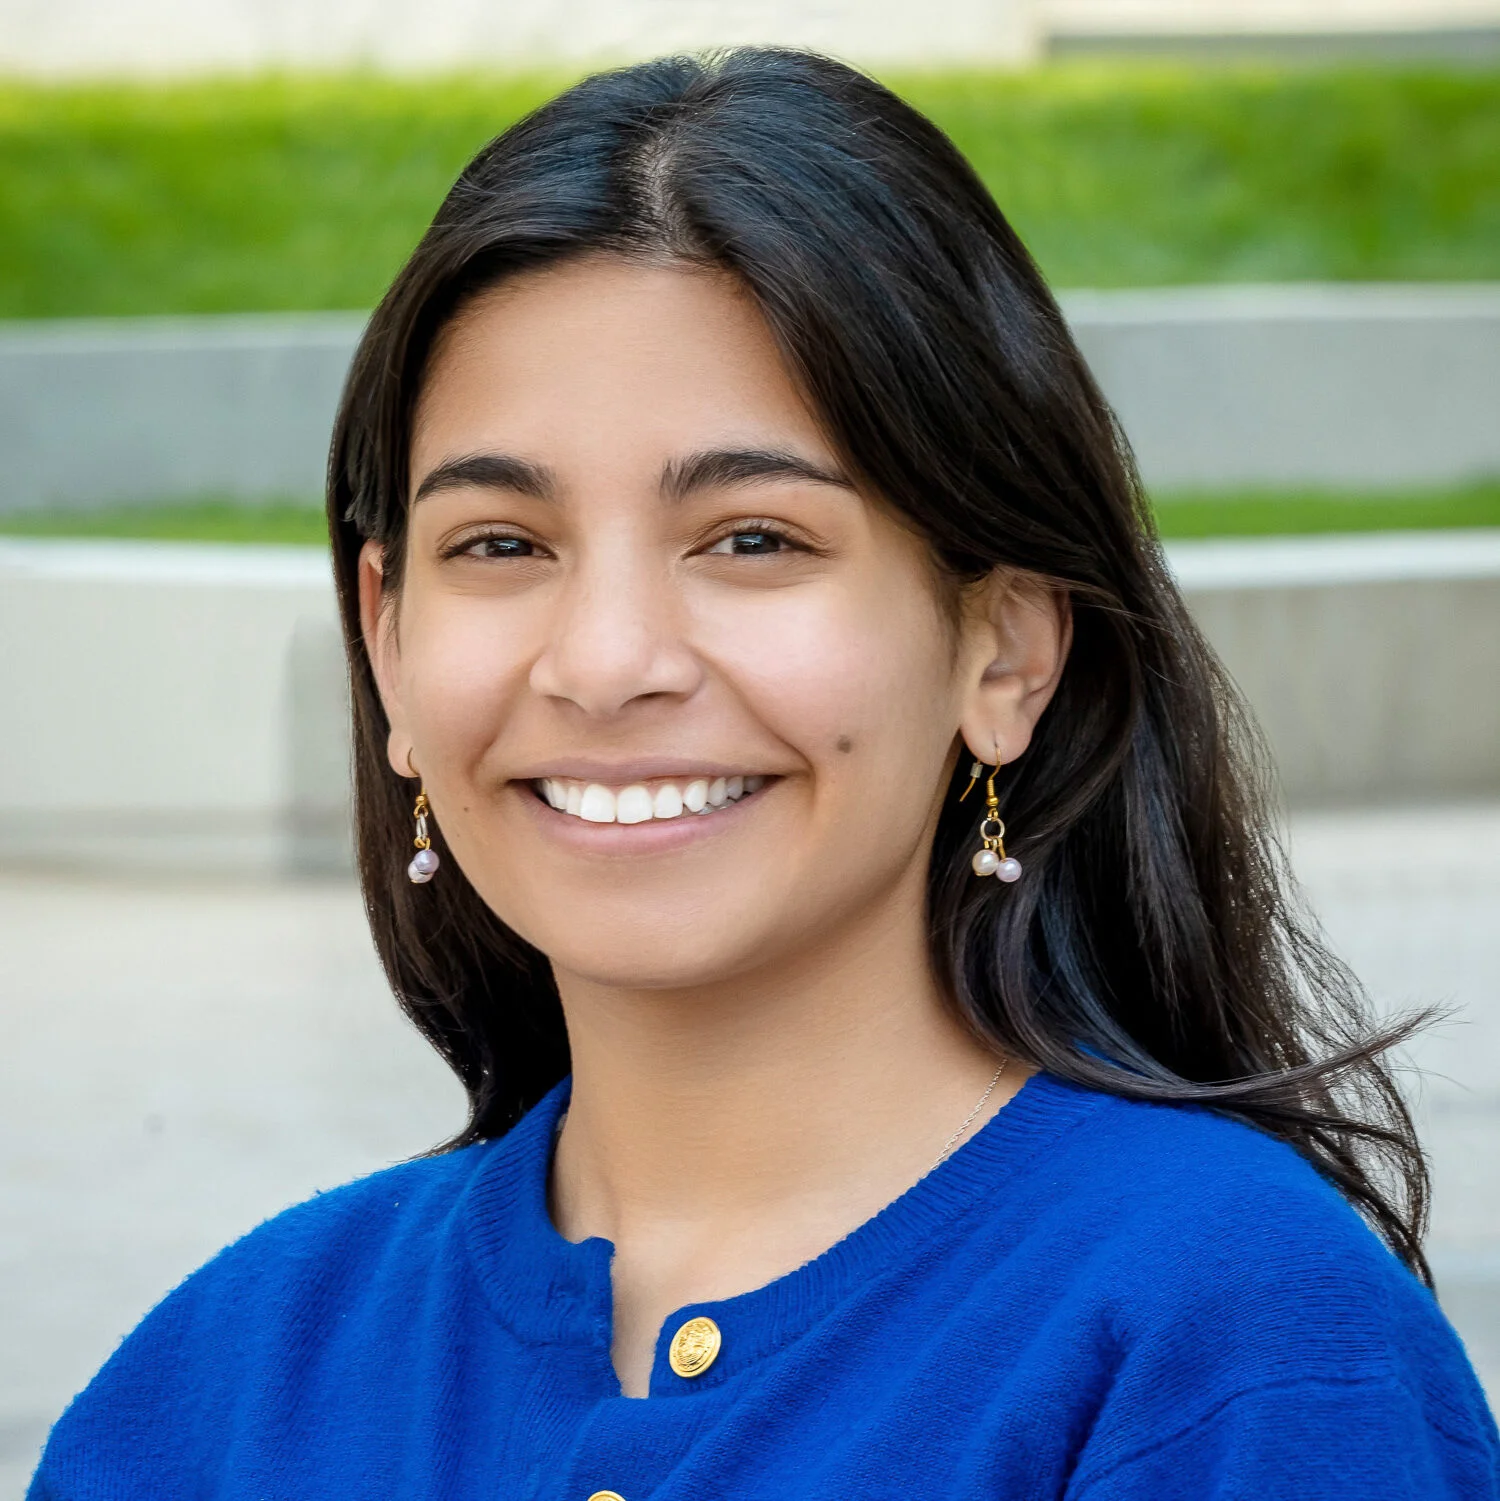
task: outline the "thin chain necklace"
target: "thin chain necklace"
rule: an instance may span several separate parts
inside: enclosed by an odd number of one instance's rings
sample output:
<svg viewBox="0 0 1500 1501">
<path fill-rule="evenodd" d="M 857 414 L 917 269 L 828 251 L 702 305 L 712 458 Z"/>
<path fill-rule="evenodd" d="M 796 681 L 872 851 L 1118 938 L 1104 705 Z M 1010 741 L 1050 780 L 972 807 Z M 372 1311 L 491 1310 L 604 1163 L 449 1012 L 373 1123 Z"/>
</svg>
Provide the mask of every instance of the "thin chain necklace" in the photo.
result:
<svg viewBox="0 0 1500 1501">
<path fill-rule="evenodd" d="M 955 1133 L 950 1137 L 928 1172 L 933 1171 L 947 1159 L 989 1099 L 1009 1060 L 1003 1060 L 981 1096 Z M 561 1132 L 569 1110 L 565 1108 L 560 1114 L 553 1131 L 554 1142 Z"/>
<path fill-rule="evenodd" d="M 979 1114 L 990 1097 L 1004 1070 L 1008 1060 L 1003 1060 L 979 1100 L 957 1130 L 948 1141 L 928 1172 L 933 1171 L 949 1157 L 959 1141 Z"/>
</svg>

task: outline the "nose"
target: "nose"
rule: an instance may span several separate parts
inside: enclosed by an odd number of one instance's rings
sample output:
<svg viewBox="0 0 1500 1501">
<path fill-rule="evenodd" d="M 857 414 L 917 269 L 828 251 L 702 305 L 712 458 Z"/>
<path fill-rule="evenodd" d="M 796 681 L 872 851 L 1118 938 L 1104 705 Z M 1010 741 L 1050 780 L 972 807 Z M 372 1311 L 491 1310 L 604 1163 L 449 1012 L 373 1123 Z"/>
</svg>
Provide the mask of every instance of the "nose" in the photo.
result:
<svg viewBox="0 0 1500 1501">
<path fill-rule="evenodd" d="M 545 647 L 531 666 L 530 687 L 538 694 L 571 702 L 591 718 L 610 719 L 636 700 L 689 696 L 702 680 L 702 666 L 684 638 L 685 609 L 668 571 L 616 544 L 579 559 L 557 597 L 557 610 Z"/>
</svg>

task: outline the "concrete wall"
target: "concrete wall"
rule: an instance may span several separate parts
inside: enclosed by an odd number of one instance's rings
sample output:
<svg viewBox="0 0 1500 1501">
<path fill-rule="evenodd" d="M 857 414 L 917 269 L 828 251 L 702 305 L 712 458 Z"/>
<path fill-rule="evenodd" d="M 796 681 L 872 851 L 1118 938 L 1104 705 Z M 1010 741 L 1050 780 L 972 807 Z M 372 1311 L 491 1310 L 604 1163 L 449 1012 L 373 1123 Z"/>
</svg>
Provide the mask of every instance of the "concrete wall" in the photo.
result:
<svg viewBox="0 0 1500 1501">
<path fill-rule="evenodd" d="M 1500 24 L 1414 29 L 1332 31 L 1151 33 L 1134 31 L 1059 30 L 1047 35 L 1046 57 L 1056 60 L 1105 60 L 1144 59 L 1190 65 L 1321 66 L 1331 65 L 1426 66 L 1467 70 L 1492 68 L 1500 58 Z"/>
<path fill-rule="evenodd" d="M 1491 67 L 1500 55 L 1500 0 L 1041 0 L 1045 50 L 1049 57 L 1110 56 L 1166 57 L 1202 62 L 1322 63 L 1348 61 L 1395 63 L 1425 61 L 1448 67 Z"/>
<path fill-rule="evenodd" d="M 1405 798 L 1460 798 L 1500 792 L 1500 530 L 1175 542 L 1167 551 L 1196 619 L 1251 705 L 1274 754 L 1283 789 L 1293 805 L 1367 804 Z"/>
<path fill-rule="evenodd" d="M 1122 419 L 1148 484 L 1160 487 L 1306 484 L 1327 486 L 1425 484 L 1500 474 L 1500 285 L 1318 285 L 1312 284 L 1066 293 L 1063 303 L 1089 363 Z"/>
<path fill-rule="evenodd" d="M 0 511 L 40 503 L 80 504 L 207 494 L 247 497 L 320 493 L 332 418 L 363 314 L 329 314 L 70 320 L 0 323 Z"/>
<path fill-rule="evenodd" d="M 319 549 L 0 539 L 0 702 L 5 705 L 0 768 L 0 859 L 8 863 L 151 870 L 222 870 L 261 874 L 346 868 L 349 850 L 345 811 L 348 761 L 344 678 L 328 563 Z"/>
<path fill-rule="evenodd" d="M 8 707 L 0 747 L 0 864 L 141 870 L 214 870 L 266 875 L 347 868 L 347 728 L 342 661 L 326 560 L 314 549 L 0 539 L 0 703 Z M 1294 805 L 1491 795 L 1500 790 L 1500 530 L 1473 532 L 1176 544 L 1168 552 L 1190 605 L 1260 716 Z"/>
<path fill-rule="evenodd" d="M 1371 32 L 1423 31 L 1500 23 L 1500 0 L 1040 0 L 1044 23 L 1050 32 L 1167 35 L 1280 33 L 1321 34 Z"/>
<path fill-rule="evenodd" d="M 1036 56 L 1050 35 L 1054 46 L 1109 37 L 1250 36 L 1274 34 L 1356 40 L 1362 37 L 1433 39 L 1500 26 L 1500 0 L 932 0 L 922 6 L 887 0 L 505 0 L 181 0 L 0 0 L 0 71 L 46 77 L 92 75 L 150 76 L 272 68 L 372 66 L 392 70 L 614 60 L 741 42 L 772 42 L 816 48 L 866 63 L 1020 62 Z"/>
<path fill-rule="evenodd" d="M 1447 483 L 1500 472 L 1500 284 L 1467 286 L 1277 286 L 1068 293 L 1062 300 L 1082 347 L 1132 439 L 1148 483 L 1159 487 L 1308 484 L 1333 486 Z M 0 326 L 0 511 L 43 504 L 78 505 L 212 493 L 246 496 L 317 493 L 321 487 L 328 431 L 346 365 L 363 321 L 357 313 L 120 320 L 69 320 Z"/>
<path fill-rule="evenodd" d="M 1032 0 L 930 0 L 921 7 L 894 0 L 509 0 L 171 0 L 0 0 L 0 71 L 46 76 L 121 74 L 140 76 L 273 68 L 373 66 L 387 71 L 610 61 L 740 43 L 774 43 L 815 48 L 867 63 L 1016 63 L 1034 57 L 1039 42 Z"/>
</svg>

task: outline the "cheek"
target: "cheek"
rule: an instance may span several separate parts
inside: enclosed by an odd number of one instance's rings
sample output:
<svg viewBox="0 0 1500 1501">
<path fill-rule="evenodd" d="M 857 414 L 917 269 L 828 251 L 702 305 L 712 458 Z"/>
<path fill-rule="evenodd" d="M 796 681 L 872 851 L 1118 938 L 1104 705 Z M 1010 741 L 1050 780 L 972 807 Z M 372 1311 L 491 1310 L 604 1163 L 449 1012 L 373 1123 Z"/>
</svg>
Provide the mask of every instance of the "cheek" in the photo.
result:
<svg viewBox="0 0 1500 1501">
<path fill-rule="evenodd" d="M 439 597 L 414 606 L 401 622 L 401 671 L 404 698 L 417 739 L 431 761 L 440 761 L 454 771 L 473 767 L 489 748 L 526 686 L 526 656 L 513 621 L 508 629 L 493 609 L 480 608 L 476 601 Z"/>
<path fill-rule="evenodd" d="M 816 764 L 832 759 L 826 770 L 833 775 L 871 767 L 872 756 L 884 775 L 930 757 L 929 736 L 912 734 L 913 726 L 932 727 L 932 740 L 945 754 L 950 738 L 952 657 L 943 623 L 928 594 L 902 576 L 856 587 L 770 591 L 741 605 L 729 619 L 700 619 L 703 646 L 727 681 L 737 686 L 753 714 Z"/>
</svg>

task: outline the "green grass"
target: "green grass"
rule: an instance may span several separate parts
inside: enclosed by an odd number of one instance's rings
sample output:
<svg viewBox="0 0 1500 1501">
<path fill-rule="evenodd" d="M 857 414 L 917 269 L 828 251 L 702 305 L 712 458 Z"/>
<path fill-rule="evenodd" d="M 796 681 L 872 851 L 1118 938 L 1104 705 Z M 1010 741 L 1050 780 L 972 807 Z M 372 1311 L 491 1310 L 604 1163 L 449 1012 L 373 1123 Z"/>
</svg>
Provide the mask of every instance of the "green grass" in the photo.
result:
<svg viewBox="0 0 1500 1501">
<path fill-rule="evenodd" d="M 1256 279 L 1467 279 L 1500 277 L 1500 71 L 1168 67 L 1135 63 L 1056 66 L 1027 73 L 907 76 L 890 80 L 957 138 L 1056 284 L 1105 286 Z M 0 84 L 0 318 L 369 307 L 379 297 L 465 160 L 487 139 L 559 87 L 561 77 L 393 79 L 349 76 L 138 86 Z"/>
<path fill-rule="evenodd" d="M 83 510 L 29 510 L 0 515 L 0 534 L 20 536 L 124 538 L 319 545 L 327 542 L 327 530 L 323 510 L 310 501 L 281 500 L 255 504 L 206 498 L 189 503 L 103 507 Z"/>
<path fill-rule="evenodd" d="M 1500 482 L 1496 481 L 1460 488 L 1379 493 L 1293 492 L 1176 493 L 1157 497 L 1155 503 L 1161 533 L 1168 538 L 1302 534 L 1438 528 L 1500 526 Z M 320 545 L 326 541 L 323 513 L 311 502 L 284 501 L 257 505 L 207 499 L 189 504 L 121 507 L 83 511 L 36 511 L 0 514 L 0 534 L 42 536 L 111 537 Z"/>
<path fill-rule="evenodd" d="M 1222 281 L 1483 279 L 1500 277 L 1500 71 L 1467 75 L 1358 69 L 1307 71 L 1106 68 L 1095 66 L 1001 80 L 952 78 L 907 86 L 905 94 L 936 117 L 969 156 L 1055 285 L 1100 287 Z"/>
<path fill-rule="evenodd" d="M 1153 497 L 1159 529 L 1168 538 L 1305 534 L 1500 526 L 1500 480 L 1449 489 L 1414 489 L 1367 493 L 1307 490 L 1303 491 L 1176 492 Z"/>
</svg>

